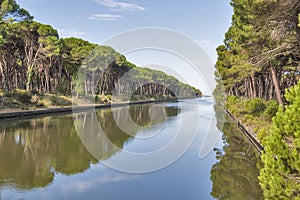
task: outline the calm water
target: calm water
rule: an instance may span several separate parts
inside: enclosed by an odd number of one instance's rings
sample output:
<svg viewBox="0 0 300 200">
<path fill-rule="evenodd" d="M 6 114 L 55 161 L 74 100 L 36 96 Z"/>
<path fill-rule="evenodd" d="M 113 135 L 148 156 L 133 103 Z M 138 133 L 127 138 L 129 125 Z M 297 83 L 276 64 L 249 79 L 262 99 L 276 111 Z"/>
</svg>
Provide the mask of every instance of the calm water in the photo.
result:
<svg viewBox="0 0 300 200">
<path fill-rule="evenodd" d="M 203 98 L 196 101 L 185 101 L 177 103 L 165 103 L 99 110 L 95 113 L 89 112 L 70 115 L 62 115 L 22 120 L 0 121 L 0 199 L 99 199 L 112 200 L 123 199 L 190 200 L 228 199 L 232 200 L 255 199 L 262 199 L 261 191 L 258 184 L 257 175 L 258 158 L 252 147 L 243 137 L 235 125 L 224 119 L 224 114 L 213 103 L 210 98 Z M 146 155 L 150 152 L 162 151 L 168 149 L 154 160 L 140 161 L 123 161 L 120 165 L 127 171 L 153 166 L 159 168 L 153 172 L 143 173 L 126 173 L 111 168 L 117 160 L 122 160 L 126 152 Z M 167 149 L 169 145 L 180 138 L 178 146 Z M 93 120 L 97 121 L 101 131 L 96 131 Z M 178 159 L 172 163 L 163 163 L 173 157 Z M 177 150 L 183 148 L 181 144 L 188 144 L 186 151 Z"/>
</svg>

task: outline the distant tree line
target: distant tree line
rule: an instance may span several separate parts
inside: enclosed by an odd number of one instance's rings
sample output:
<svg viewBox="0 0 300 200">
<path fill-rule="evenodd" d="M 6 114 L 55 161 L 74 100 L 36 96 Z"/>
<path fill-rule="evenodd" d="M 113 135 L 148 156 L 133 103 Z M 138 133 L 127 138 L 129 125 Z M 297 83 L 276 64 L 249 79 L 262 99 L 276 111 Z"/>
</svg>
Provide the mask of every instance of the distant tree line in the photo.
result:
<svg viewBox="0 0 300 200">
<path fill-rule="evenodd" d="M 78 96 L 85 95 L 95 95 L 99 94 L 104 95 L 112 94 L 112 91 L 120 92 L 134 88 L 138 88 L 138 91 L 131 91 L 136 94 L 161 95 L 169 95 L 173 96 L 176 93 L 183 96 L 191 96 L 196 93 L 201 96 L 200 91 L 176 80 L 175 78 L 158 71 L 142 69 L 127 61 L 125 57 L 110 47 L 97 45 L 81 39 L 75 38 L 59 38 L 58 32 L 49 25 L 42 24 L 33 20 L 33 17 L 26 10 L 21 8 L 14 0 L 0 0 L 0 90 L 6 92 L 20 89 L 35 93 L 55 93 L 70 94 L 75 91 Z M 119 82 L 119 79 L 127 72 L 132 69 L 135 71 L 134 75 L 130 81 L 125 83 Z M 133 84 L 133 80 L 135 84 L 134 87 L 127 84 Z M 160 80 L 158 85 L 155 81 Z"/>
</svg>

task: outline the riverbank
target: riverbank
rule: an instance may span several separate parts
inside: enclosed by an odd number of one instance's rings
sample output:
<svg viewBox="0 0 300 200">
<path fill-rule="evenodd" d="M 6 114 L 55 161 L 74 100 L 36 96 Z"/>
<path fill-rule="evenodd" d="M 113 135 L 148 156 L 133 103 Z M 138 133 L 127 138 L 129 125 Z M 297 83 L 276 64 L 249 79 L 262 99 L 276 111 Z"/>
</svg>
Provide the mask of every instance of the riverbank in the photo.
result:
<svg viewBox="0 0 300 200">
<path fill-rule="evenodd" d="M 244 126 L 240 119 L 239 119 L 231 112 L 227 109 L 225 109 L 226 113 L 232 118 L 239 128 L 244 134 L 250 142 L 255 148 L 260 155 L 261 155 L 264 149 L 257 136 L 257 134 L 248 129 L 246 126 Z"/>
<path fill-rule="evenodd" d="M 248 99 L 240 97 L 234 96 L 229 96 L 227 99 L 226 104 L 222 106 L 226 112 L 234 121 L 249 140 L 257 150 L 261 154 L 263 150 L 263 146 L 265 138 L 269 135 L 269 130 L 272 125 L 272 118 L 275 116 L 279 106 L 278 106 L 277 102 L 272 100 L 268 101 L 261 99 L 257 98 L 253 99 Z"/>
<path fill-rule="evenodd" d="M 57 94 L 53 94 L 43 93 L 33 94 L 24 90 L 16 90 L 9 92 L 0 92 L 0 119 L 13 118 L 18 118 L 37 115 L 45 115 L 62 113 L 79 112 L 87 110 L 114 107 L 118 107 L 122 106 L 138 104 L 153 103 L 165 101 L 173 101 L 178 99 L 171 96 L 165 96 L 159 95 L 155 96 L 143 95 L 133 95 L 130 100 L 124 97 L 120 96 L 113 99 L 111 95 L 97 95 L 93 96 L 91 95 L 79 98 L 71 96 L 66 96 Z"/>
<path fill-rule="evenodd" d="M 35 116 L 48 115 L 55 114 L 59 114 L 63 113 L 64 114 L 78 112 L 82 112 L 97 109 L 116 107 L 122 107 L 130 105 L 138 105 L 155 103 L 168 102 L 174 102 L 179 101 L 176 99 L 163 99 L 159 100 L 148 100 L 129 102 L 114 103 L 104 104 L 97 104 L 83 105 L 77 106 L 79 105 L 65 107 L 47 108 L 32 110 L 9 109 L 1 110 L 0 108 L 0 119 L 12 119 L 28 117 Z"/>
</svg>

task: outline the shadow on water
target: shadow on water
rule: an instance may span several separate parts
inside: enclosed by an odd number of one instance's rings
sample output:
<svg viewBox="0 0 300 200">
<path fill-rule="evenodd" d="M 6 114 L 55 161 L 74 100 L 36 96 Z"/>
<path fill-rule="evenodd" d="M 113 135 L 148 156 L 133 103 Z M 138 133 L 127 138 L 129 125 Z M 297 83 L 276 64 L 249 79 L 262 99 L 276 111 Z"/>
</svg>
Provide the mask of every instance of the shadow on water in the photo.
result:
<svg viewBox="0 0 300 200">
<path fill-rule="evenodd" d="M 99 163 L 99 160 L 95 159 L 88 151 L 82 143 L 77 129 L 83 126 L 89 126 L 87 119 L 92 116 L 92 113 L 77 113 L 75 117 L 71 115 L 56 116 L 25 120 L 11 121 L 0 122 L 0 187 L 6 186 L 16 188 L 20 190 L 29 190 L 44 187 L 52 183 L 56 174 L 61 174 L 70 175 L 84 172 L 93 164 Z M 102 135 L 96 132 L 91 136 L 90 134 L 91 139 L 98 137 L 97 141 L 101 143 L 99 151 L 101 152 L 101 160 L 109 159 L 112 156 L 128 142 L 134 136 L 125 134 L 116 124 L 114 116 L 122 117 L 124 112 L 124 108 L 110 109 L 98 110 L 95 115 L 103 131 Z M 140 106 L 131 106 L 128 110 L 133 121 L 145 128 L 152 126 L 149 114 L 150 105 L 144 105 Z M 167 107 L 162 107 L 156 111 L 159 112 L 164 111 L 168 117 L 177 116 L 180 112 L 179 108 Z M 135 134 L 140 130 L 134 128 Z M 155 122 L 161 124 L 163 120 Z"/>
<path fill-rule="evenodd" d="M 215 199 L 230 200 L 239 200 L 243 199 L 252 200 L 258 200 L 263 199 L 262 191 L 259 185 L 258 176 L 259 174 L 258 167 L 260 160 L 258 154 L 253 147 L 242 134 L 242 133 L 234 123 L 230 123 L 230 118 L 229 120 L 222 108 L 215 106 L 215 112 L 218 119 L 226 119 L 222 129 L 223 135 L 223 141 L 224 145 L 223 149 L 215 149 L 218 162 L 211 168 L 211 181 L 213 182 L 213 186 L 211 194 Z M 218 128 L 221 128 L 220 123 L 218 123 Z"/>
</svg>

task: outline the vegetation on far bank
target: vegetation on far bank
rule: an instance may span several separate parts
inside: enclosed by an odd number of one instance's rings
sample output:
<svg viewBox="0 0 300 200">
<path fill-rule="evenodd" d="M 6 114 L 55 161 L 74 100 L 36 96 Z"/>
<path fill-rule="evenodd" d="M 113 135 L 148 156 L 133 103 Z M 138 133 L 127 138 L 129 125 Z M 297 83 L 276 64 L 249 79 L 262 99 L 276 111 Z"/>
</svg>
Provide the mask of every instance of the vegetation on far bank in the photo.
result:
<svg viewBox="0 0 300 200">
<path fill-rule="evenodd" d="M 62 106 L 70 104 L 70 96 L 75 93 L 78 100 L 95 100 L 96 103 L 109 103 L 111 94 L 118 94 L 122 100 L 122 95 L 126 95 L 137 100 L 147 98 L 165 98 L 201 96 L 201 92 L 194 88 L 177 80 L 177 79 L 162 72 L 145 68 L 141 68 L 127 61 L 126 57 L 117 52 L 111 47 L 94 44 L 79 38 L 60 38 L 56 29 L 50 26 L 34 21 L 29 12 L 23 9 L 13 0 L 0 0 L 0 90 L 3 94 L 3 100 L 6 107 L 32 108 L 37 107 Z"/>
<path fill-rule="evenodd" d="M 21 109 L 23 110 L 34 109 L 52 107 L 58 106 L 62 107 L 63 106 L 67 106 L 72 105 L 72 97 L 62 96 L 63 95 L 45 94 L 33 94 L 30 92 L 25 91 L 27 90 L 13 90 L 15 91 L 7 92 L 0 92 L 0 104 L 1 104 L 0 108 L 3 109 L 9 108 L 10 109 Z"/>
<path fill-rule="evenodd" d="M 98 104 L 106 104 L 128 102 L 149 101 L 174 100 L 178 100 L 178 98 L 170 95 L 131 95 L 130 99 L 120 96 L 112 97 L 112 95 L 91 95 L 79 98 L 70 95 L 68 96 L 57 94 L 51 94 L 45 93 L 33 94 L 24 90 L 15 90 L 10 92 L 0 92 L 0 112 L 2 108 L 5 112 L 7 109 L 12 110 L 30 110 L 50 108 L 59 107 L 68 107 L 74 105 L 81 106 Z"/>
</svg>

